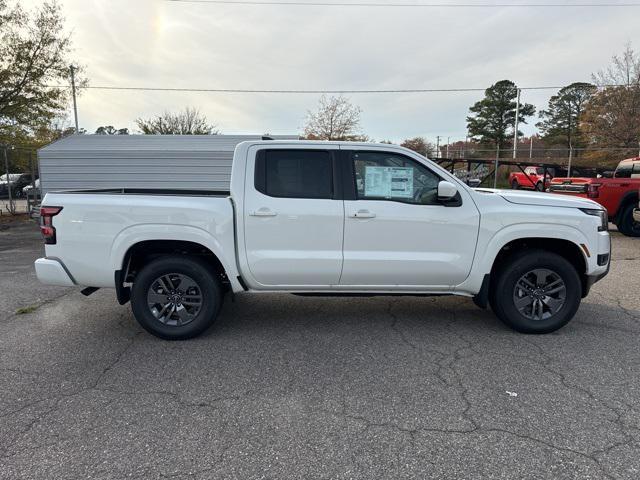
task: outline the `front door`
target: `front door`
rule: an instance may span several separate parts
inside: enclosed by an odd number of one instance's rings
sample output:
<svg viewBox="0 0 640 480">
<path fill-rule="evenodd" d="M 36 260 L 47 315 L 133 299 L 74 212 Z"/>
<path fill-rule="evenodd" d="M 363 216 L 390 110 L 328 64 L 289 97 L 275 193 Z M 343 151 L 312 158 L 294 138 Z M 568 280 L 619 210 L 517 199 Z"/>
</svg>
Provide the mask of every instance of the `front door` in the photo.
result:
<svg viewBox="0 0 640 480">
<path fill-rule="evenodd" d="M 336 146 L 327 145 L 320 148 L 282 147 L 260 149 L 247 166 L 245 184 L 244 221 L 245 232 L 244 237 L 247 264 L 253 279 L 261 285 L 281 288 L 301 286 L 328 286 L 338 284 L 342 265 L 342 250 L 344 219 L 343 201 L 337 193 L 334 184 L 334 159 L 338 150 Z"/>
<path fill-rule="evenodd" d="M 355 200 L 345 200 L 344 261 L 340 284 L 346 286 L 376 286 L 397 288 L 419 286 L 445 289 L 463 282 L 471 270 L 479 228 L 479 212 L 468 193 L 461 189 L 459 200 L 446 206 L 437 199 L 437 186 L 442 178 L 425 164 L 401 154 L 378 151 L 354 151 L 343 154 L 353 172 Z"/>
</svg>

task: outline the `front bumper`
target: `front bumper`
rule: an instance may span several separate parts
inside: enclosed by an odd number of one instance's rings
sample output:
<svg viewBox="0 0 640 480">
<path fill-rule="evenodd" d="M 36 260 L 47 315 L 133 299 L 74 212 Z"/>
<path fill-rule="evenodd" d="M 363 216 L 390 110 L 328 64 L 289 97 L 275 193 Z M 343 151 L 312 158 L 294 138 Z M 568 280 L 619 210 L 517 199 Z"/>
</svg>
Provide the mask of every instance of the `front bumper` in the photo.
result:
<svg viewBox="0 0 640 480">
<path fill-rule="evenodd" d="M 602 271 L 600 262 L 598 262 L 600 268 L 590 275 L 586 275 L 583 280 L 583 298 L 587 296 L 592 286 L 603 278 L 609 273 L 611 265 L 611 253 L 612 255 L 611 239 L 609 234 L 603 235 L 603 231 L 599 236 L 601 249 L 600 247 L 599 252 L 607 252 L 596 255 L 598 259 L 602 258 L 606 258 L 606 268 Z M 607 245 L 605 248 L 601 248 L 606 240 Z"/>
<path fill-rule="evenodd" d="M 59 260 L 52 258 L 38 258 L 34 264 L 37 277 L 40 282 L 44 284 L 62 286 L 74 286 L 75 283 L 63 264 Z"/>
</svg>

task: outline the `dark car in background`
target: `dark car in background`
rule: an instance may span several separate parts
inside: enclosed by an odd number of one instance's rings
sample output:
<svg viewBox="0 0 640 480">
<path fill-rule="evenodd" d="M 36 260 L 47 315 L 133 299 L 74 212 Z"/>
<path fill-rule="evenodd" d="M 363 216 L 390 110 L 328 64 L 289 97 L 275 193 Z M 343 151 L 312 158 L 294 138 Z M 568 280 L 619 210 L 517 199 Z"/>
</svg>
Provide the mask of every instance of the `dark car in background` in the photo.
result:
<svg viewBox="0 0 640 480">
<path fill-rule="evenodd" d="M 24 174 L 15 173 L 11 174 L 5 174 L 0 176 L 0 198 L 8 198 L 10 189 L 11 193 L 12 198 L 21 198 L 23 194 L 23 189 L 28 185 L 32 184 L 32 178 L 30 174 Z"/>
</svg>

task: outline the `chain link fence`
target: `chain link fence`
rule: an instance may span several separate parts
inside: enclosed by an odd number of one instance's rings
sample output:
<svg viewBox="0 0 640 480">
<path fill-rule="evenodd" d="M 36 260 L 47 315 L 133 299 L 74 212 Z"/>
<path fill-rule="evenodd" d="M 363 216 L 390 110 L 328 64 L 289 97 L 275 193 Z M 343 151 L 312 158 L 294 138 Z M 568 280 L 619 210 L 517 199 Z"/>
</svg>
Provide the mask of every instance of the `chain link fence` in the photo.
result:
<svg viewBox="0 0 640 480">
<path fill-rule="evenodd" d="M 23 214 L 32 214 L 41 200 L 37 156 L 36 150 L 27 148 L 8 145 L 0 145 L 0 216 L 13 216 Z"/>
</svg>

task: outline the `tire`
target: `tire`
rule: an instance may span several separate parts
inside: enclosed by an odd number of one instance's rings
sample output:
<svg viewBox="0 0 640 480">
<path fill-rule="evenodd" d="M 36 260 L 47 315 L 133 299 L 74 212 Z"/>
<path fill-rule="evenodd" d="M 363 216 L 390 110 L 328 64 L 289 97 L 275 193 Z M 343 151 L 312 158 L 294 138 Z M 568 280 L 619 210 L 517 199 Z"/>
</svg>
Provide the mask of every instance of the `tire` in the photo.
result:
<svg viewBox="0 0 640 480">
<path fill-rule="evenodd" d="M 561 256 L 546 250 L 532 250 L 515 254 L 507 260 L 496 273 L 496 280 L 492 284 L 490 295 L 490 305 L 501 321 L 518 332 L 532 334 L 541 334 L 553 332 L 563 327 L 573 318 L 580 304 L 582 296 L 582 287 L 580 278 L 574 266 Z M 547 283 L 546 292 L 536 288 L 527 293 L 521 286 L 536 283 L 543 277 Z M 537 272 L 541 272 L 539 277 Z"/>
<path fill-rule="evenodd" d="M 619 231 L 626 236 L 633 237 L 640 237 L 640 222 L 635 222 L 633 218 L 633 212 L 636 207 L 635 202 L 624 207 L 618 220 L 617 225 Z"/>
<path fill-rule="evenodd" d="M 540 192 L 544 191 L 544 188 L 542 182 L 537 182 L 535 189 Z"/>
<path fill-rule="evenodd" d="M 213 324 L 220 310 L 223 299 L 220 283 L 215 274 L 208 266 L 188 256 L 165 256 L 154 260 L 143 267 L 134 280 L 131 295 L 131 304 L 134 315 L 139 324 L 150 333 L 165 340 L 183 340 L 193 338 L 201 334 Z"/>
<path fill-rule="evenodd" d="M 518 190 L 520 187 L 517 180 L 514 179 L 511 184 L 511 188 L 515 190 Z"/>
</svg>

